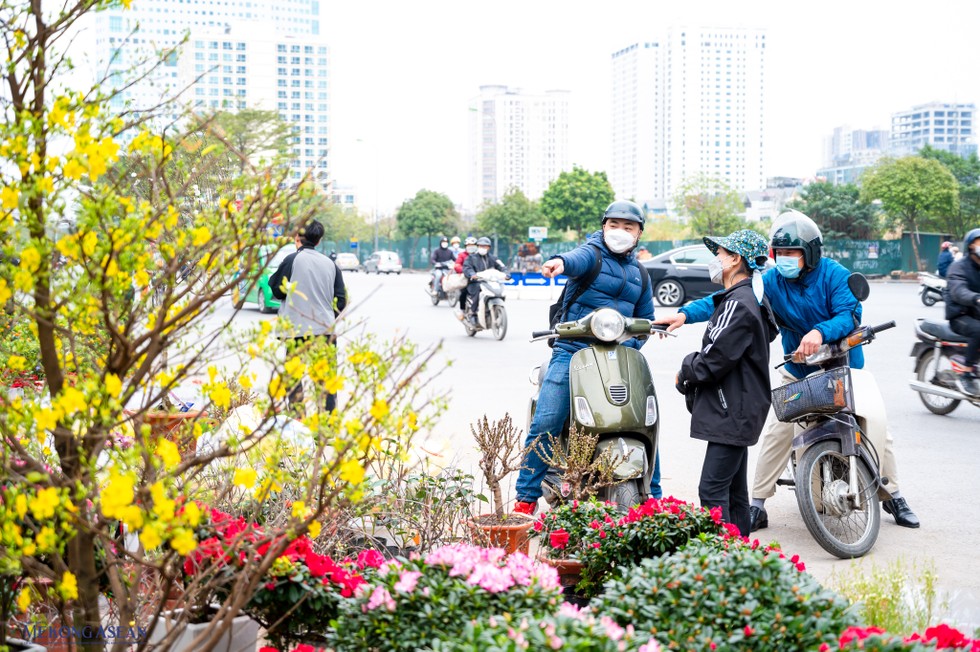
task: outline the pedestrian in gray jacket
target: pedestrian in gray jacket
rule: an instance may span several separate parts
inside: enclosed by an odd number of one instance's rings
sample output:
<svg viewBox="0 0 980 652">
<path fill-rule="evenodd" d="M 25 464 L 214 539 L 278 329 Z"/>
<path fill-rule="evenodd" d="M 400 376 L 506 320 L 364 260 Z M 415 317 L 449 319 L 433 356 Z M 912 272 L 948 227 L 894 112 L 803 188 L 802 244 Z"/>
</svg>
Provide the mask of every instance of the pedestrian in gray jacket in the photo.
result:
<svg viewBox="0 0 980 652">
<path fill-rule="evenodd" d="M 269 280 L 269 286 L 273 295 L 282 302 L 279 312 L 280 321 L 284 324 L 282 331 L 287 347 L 287 356 L 303 352 L 319 343 L 336 344 L 336 337 L 333 331 L 336 317 L 346 307 L 347 295 L 341 271 L 330 258 L 315 249 L 324 235 L 324 227 L 319 221 L 311 220 L 296 236 L 297 251 L 286 257 Z M 290 392 L 288 401 L 292 407 L 303 403 L 302 383 L 298 383 Z M 332 411 L 336 405 L 336 395 L 328 393 L 326 397 L 326 411 Z"/>
</svg>

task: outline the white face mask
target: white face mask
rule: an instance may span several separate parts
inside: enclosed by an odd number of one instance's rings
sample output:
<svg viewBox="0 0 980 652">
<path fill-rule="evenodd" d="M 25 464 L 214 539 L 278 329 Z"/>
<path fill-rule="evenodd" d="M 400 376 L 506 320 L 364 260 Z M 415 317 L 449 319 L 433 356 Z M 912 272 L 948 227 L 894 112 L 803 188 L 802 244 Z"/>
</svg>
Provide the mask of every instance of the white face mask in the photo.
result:
<svg viewBox="0 0 980 652">
<path fill-rule="evenodd" d="M 444 249 L 449 247 L 448 243 L 444 242 L 442 243 L 440 243 L 440 247 Z"/>
<path fill-rule="evenodd" d="M 476 253 L 477 249 L 478 248 L 474 245 L 470 245 L 465 248 L 465 249 L 467 253 L 472 254 Z"/>
<path fill-rule="evenodd" d="M 478 254 L 484 256 L 488 254 L 489 252 L 489 248 L 479 247 L 478 250 Z"/>
<path fill-rule="evenodd" d="M 973 254 L 979 257 L 980 257 L 980 245 L 976 245 L 971 247 Z"/>
<path fill-rule="evenodd" d="M 635 247 L 638 239 L 623 229 L 608 229 L 603 232 L 603 236 L 606 246 L 615 253 L 620 254 L 628 251 Z"/>
</svg>

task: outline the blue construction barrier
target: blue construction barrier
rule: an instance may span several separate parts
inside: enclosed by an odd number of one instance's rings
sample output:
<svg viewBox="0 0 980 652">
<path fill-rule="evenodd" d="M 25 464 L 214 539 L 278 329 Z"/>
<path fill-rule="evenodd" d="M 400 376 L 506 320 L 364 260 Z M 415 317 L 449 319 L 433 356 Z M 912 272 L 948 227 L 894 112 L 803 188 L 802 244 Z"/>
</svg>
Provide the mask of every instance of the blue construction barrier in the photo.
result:
<svg viewBox="0 0 980 652">
<path fill-rule="evenodd" d="M 542 287 L 552 285 L 559 286 L 567 284 L 567 277 L 562 275 L 550 279 L 545 277 L 540 273 L 511 272 L 511 280 L 505 283 L 508 285 L 538 286 Z"/>
</svg>

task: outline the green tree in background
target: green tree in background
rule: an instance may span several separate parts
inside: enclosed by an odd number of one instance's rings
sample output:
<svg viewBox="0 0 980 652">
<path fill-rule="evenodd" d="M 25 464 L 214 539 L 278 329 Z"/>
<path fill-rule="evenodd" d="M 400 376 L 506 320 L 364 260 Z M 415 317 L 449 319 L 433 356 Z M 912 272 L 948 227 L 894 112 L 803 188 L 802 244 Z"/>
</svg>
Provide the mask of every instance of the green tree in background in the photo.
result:
<svg viewBox="0 0 980 652">
<path fill-rule="evenodd" d="M 880 229 L 877 209 L 873 204 L 861 200 L 859 187 L 854 184 L 835 185 L 829 182 L 814 182 L 803 188 L 800 198 L 787 203 L 787 208 L 801 211 L 814 220 L 820 228 L 824 240 L 835 239 L 872 239 L 878 236 Z"/>
<path fill-rule="evenodd" d="M 577 231 L 580 236 L 599 228 L 601 217 L 608 205 L 614 201 L 615 194 L 605 172 L 590 172 L 575 165 L 571 171 L 562 172 L 549 186 L 543 195 L 540 204 L 542 213 L 554 228 Z"/>
<path fill-rule="evenodd" d="M 499 203 L 486 205 L 476 217 L 476 225 L 479 232 L 483 234 L 495 234 L 508 243 L 515 243 L 527 241 L 529 227 L 536 226 L 548 226 L 538 203 L 530 200 L 518 188 L 512 188 L 504 194 Z"/>
<path fill-rule="evenodd" d="M 919 153 L 923 158 L 937 160 L 947 168 L 956 178 L 959 185 L 959 209 L 957 213 L 949 215 L 946 225 L 945 231 L 954 235 L 961 236 L 980 222 L 980 175 L 980 159 L 975 152 L 965 158 L 953 153 L 942 150 L 935 149 L 927 145 Z"/>
<path fill-rule="evenodd" d="M 457 230 L 459 215 L 449 197 L 444 194 L 433 191 L 423 189 L 418 191 L 415 197 L 402 204 L 397 211 L 396 218 L 399 233 L 403 236 L 415 238 L 422 236 L 449 235 Z"/>
<path fill-rule="evenodd" d="M 294 128 L 282 119 L 276 111 L 245 108 L 234 112 L 220 111 L 208 116 L 204 115 L 198 117 L 191 126 L 190 133 L 199 133 L 215 141 L 219 146 L 216 155 L 224 159 L 240 173 L 244 173 L 249 165 L 257 165 L 261 163 L 286 164 Z"/>
<path fill-rule="evenodd" d="M 947 218 L 958 211 L 958 183 L 956 177 L 938 161 L 915 156 L 898 159 L 885 158 L 862 175 L 861 199 L 865 202 L 880 200 L 886 215 L 886 225 L 890 228 L 898 228 L 911 235 L 913 254 L 920 272 L 922 267 L 915 235 L 918 231 L 943 230 Z"/>
<path fill-rule="evenodd" d="M 674 201 L 678 212 L 688 218 L 692 234 L 697 235 L 725 235 L 742 228 L 747 228 L 745 220 L 738 215 L 744 211 L 744 205 L 739 194 L 723 180 L 700 172 L 683 180 L 676 190 Z"/>
</svg>

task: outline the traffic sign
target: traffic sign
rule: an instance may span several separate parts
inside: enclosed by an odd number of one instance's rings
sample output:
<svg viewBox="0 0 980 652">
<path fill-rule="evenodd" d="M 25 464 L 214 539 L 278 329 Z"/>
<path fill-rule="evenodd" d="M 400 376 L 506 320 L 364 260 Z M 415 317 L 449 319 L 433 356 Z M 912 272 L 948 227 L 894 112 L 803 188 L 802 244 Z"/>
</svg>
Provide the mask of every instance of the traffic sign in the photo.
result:
<svg viewBox="0 0 980 652">
<path fill-rule="evenodd" d="M 533 226 L 528 228 L 528 235 L 529 239 L 534 240 L 543 240 L 547 238 L 547 227 Z"/>
</svg>

